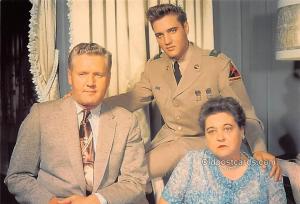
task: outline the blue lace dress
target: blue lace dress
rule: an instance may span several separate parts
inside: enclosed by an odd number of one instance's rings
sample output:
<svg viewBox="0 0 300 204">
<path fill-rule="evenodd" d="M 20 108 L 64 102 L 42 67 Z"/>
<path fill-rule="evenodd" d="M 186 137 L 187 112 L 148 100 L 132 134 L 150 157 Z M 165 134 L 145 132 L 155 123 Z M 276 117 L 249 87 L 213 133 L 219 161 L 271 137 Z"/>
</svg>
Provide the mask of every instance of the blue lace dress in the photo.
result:
<svg viewBox="0 0 300 204">
<path fill-rule="evenodd" d="M 270 164 L 264 172 L 257 162 L 253 158 L 248 155 L 248 167 L 243 176 L 242 176 L 237 180 L 232 181 L 222 175 L 217 164 L 218 160 L 209 150 L 204 150 L 200 151 L 191 151 L 179 162 L 172 174 L 161 196 L 170 204 L 222 204 L 230 203 L 231 204 L 265 204 L 269 203 L 274 204 L 283 204 L 287 202 L 285 193 L 282 182 L 277 182 L 268 176 L 271 168 Z"/>
</svg>

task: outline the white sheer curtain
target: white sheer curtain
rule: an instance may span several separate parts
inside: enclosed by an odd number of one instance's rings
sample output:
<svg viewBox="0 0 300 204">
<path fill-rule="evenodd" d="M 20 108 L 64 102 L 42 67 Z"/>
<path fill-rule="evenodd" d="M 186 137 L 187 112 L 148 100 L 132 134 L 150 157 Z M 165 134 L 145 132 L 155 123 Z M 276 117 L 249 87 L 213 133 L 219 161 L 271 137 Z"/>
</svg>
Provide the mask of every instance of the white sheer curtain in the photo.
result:
<svg viewBox="0 0 300 204">
<path fill-rule="evenodd" d="M 189 39 L 200 47 L 208 49 L 213 49 L 213 27 L 212 0 L 159 0 L 161 1 L 153 0 L 89 0 L 85 1 L 81 0 L 68 0 L 70 28 L 70 48 L 81 42 L 95 42 L 107 48 L 113 54 L 112 73 L 111 83 L 107 94 L 110 96 L 128 91 L 139 79 L 140 75 L 143 71 L 145 62 L 159 52 L 155 37 L 151 28 L 151 25 L 147 23 L 145 14 L 148 8 L 159 3 L 171 3 L 179 5 L 187 12 L 187 16 L 190 27 Z M 147 119 L 141 110 L 137 112 L 144 140 L 149 141 L 149 128 L 147 124 Z"/>
<path fill-rule="evenodd" d="M 125 92 L 131 89 L 135 83 L 139 80 L 141 74 L 144 69 L 144 65 L 147 60 L 160 52 L 150 24 L 147 22 L 145 14 L 148 8 L 159 3 L 171 3 L 179 5 L 186 11 L 190 30 L 188 39 L 200 47 L 207 49 L 213 49 L 214 45 L 213 26 L 213 17 L 212 0 L 90 0 L 86 1 L 80 0 L 68 0 L 70 28 L 70 48 L 81 42 L 95 42 L 107 48 L 113 54 L 112 72 L 112 76 L 108 94 L 110 96 Z M 149 145 L 150 137 L 150 133 L 148 124 L 148 107 L 143 110 L 136 111 L 143 138 L 145 143 Z M 160 179 L 154 182 L 154 191 L 156 199 L 159 199 L 163 185 Z M 154 122 L 160 124 L 160 118 Z"/>
<path fill-rule="evenodd" d="M 33 75 L 33 80 L 38 97 L 38 101 L 41 102 L 55 99 L 59 97 L 58 80 L 57 70 L 58 60 L 58 50 L 55 49 L 56 23 L 56 0 L 48 1 L 50 0 L 31 0 L 32 5 L 30 22 L 29 41 L 28 47 L 29 49 L 29 59 L 31 66 L 30 70 Z"/>
</svg>

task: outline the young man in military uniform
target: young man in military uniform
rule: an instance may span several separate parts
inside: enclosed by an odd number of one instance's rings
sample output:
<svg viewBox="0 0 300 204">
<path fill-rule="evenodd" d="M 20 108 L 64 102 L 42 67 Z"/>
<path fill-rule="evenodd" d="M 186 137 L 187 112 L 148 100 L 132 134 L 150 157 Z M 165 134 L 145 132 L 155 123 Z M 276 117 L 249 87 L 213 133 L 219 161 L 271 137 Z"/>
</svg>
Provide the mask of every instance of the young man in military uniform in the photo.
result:
<svg viewBox="0 0 300 204">
<path fill-rule="evenodd" d="M 200 108 L 209 98 L 217 96 L 229 96 L 233 97 L 239 101 L 245 110 L 247 117 L 245 133 L 246 138 L 256 159 L 261 160 L 269 160 L 274 164 L 271 175 L 278 179 L 280 175 L 280 169 L 277 164 L 275 157 L 271 154 L 267 153 L 263 138 L 264 135 L 261 121 L 257 118 L 253 107 L 250 101 L 241 77 L 238 71 L 230 59 L 223 54 L 216 51 L 204 50 L 189 42 L 187 36 L 189 29 L 185 13 L 180 7 L 169 4 L 162 4 L 150 8 L 147 13 L 147 17 L 151 24 L 160 48 L 164 51 L 146 63 L 145 69 L 140 80 L 130 92 L 109 98 L 110 103 L 124 107 L 130 111 L 134 111 L 150 103 L 155 99 L 165 123 L 151 143 L 150 149 L 146 149 L 150 175 L 153 178 L 163 176 L 173 170 L 179 160 L 190 150 L 200 149 L 205 147 L 203 130 L 201 130 L 198 123 Z"/>
</svg>

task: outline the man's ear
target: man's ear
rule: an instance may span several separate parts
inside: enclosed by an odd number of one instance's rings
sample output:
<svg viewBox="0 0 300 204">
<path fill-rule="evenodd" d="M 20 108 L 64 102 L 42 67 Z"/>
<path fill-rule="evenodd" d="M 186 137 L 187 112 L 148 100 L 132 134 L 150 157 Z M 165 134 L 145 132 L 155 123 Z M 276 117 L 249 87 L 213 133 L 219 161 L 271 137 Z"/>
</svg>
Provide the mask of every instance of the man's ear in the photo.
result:
<svg viewBox="0 0 300 204">
<path fill-rule="evenodd" d="M 245 132 L 244 128 L 241 128 L 241 136 L 244 141 L 245 138 Z"/>
<path fill-rule="evenodd" d="M 185 22 L 183 25 L 184 29 L 187 35 L 189 32 L 189 27 L 188 22 Z"/>
<path fill-rule="evenodd" d="M 71 87 L 72 85 L 72 81 L 71 72 L 72 72 L 70 68 L 68 68 L 68 77 L 67 75 L 68 81 L 68 83 Z"/>
</svg>

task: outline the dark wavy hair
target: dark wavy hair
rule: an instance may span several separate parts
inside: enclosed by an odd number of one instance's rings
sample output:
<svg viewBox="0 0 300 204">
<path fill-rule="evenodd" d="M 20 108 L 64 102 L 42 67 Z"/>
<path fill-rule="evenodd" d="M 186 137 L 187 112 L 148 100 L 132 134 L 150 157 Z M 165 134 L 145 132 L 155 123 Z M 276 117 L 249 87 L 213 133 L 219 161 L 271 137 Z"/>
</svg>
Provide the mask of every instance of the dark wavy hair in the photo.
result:
<svg viewBox="0 0 300 204">
<path fill-rule="evenodd" d="M 175 15 L 177 16 L 177 20 L 183 25 L 187 20 L 186 14 L 181 7 L 171 4 L 160 4 L 149 8 L 146 15 L 148 20 L 151 24 L 152 25 L 155 21 L 160 19 L 167 15 Z"/>
<path fill-rule="evenodd" d="M 205 132 L 205 122 L 207 118 L 211 115 L 224 112 L 228 113 L 232 115 L 236 123 L 238 124 L 239 128 L 241 128 L 245 127 L 246 118 L 245 113 L 238 101 L 231 97 L 223 97 L 219 96 L 219 97 L 212 98 L 210 99 L 205 103 L 203 105 L 200 112 L 200 116 L 199 120 L 200 126 Z"/>
</svg>

